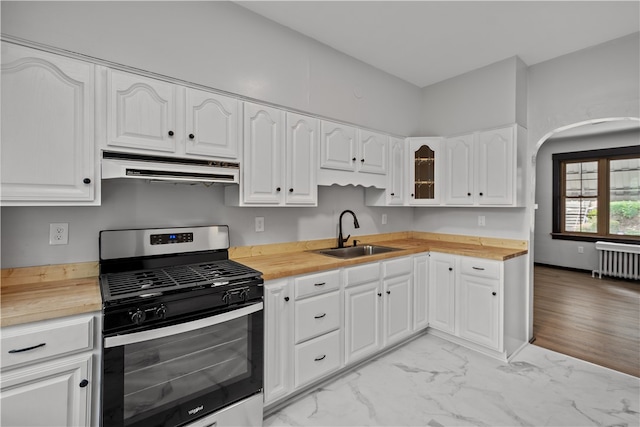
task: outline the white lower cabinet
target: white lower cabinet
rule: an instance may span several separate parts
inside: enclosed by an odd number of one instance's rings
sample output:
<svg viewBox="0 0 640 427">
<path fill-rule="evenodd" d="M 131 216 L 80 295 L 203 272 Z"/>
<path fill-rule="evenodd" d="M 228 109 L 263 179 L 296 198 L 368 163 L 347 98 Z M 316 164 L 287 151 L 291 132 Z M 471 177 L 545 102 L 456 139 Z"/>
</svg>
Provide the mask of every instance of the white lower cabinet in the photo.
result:
<svg viewBox="0 0 640 427">
<path fill-rule="evenodd" d="M 270 403 L 287 395 L 292 391 L 291 354 L 290 350 L 292 341 L 293 313 L 293 303 L 292 288 L 289 279 L 282 279 L 265 282 L 264 287 L 264 315 L 265 319 L 264 330 L 265 343 L 264 362 L 265 366 L 264 373 L 264 393 L 265 403 Z"/>
<path fill-rule="evenodd" d="M 98 420 L 99 382 L 96 378 L 99 374 L 99 351 L 96 338 L 99 327 L 97 323 L 98 316 L 91 314 L 53 320 L 37 322 L 2 328 L 2 344 L 3 352 L 0 383 L 1 425 L 12 426 L 87 426 L 95 424 Z"/>
<path fill-rule="evenodd" d="M 295 346 L 295 387 L 297 388 L 329 374 L 337 370 L 341 366 L 340 357 L 340 331 L 337 330 L 327 334 Z"/>
<path fill-rule="evenodd" d="M 421 254 L 413 257 L 414 270 L 413 273 L 413 330 L 416 331 L 426 328 L 429 324 L 428 314 L 429 280 L 429 254 Z"/>
<path fill-rule="evenodd" d="M 397 343 L 410 335 L 412 331 L 412 316 L 413 312 L 412 305 L 412 269 L 413 265 L 411 257 L 405 257 L 382 262 L 383 280 L 383 291 L 384 325 L 383 329 L 384 337 L 383 346 L 388 346 Z"/>
<path fill-rule="evenodd" d="M 431 253 L 430 259 L 429 308 L 429 326 L 434 330 L 444 332 L 445 337 L 479 350 L 504 360 L 528 342 L 526 327 L 522 314 L 526 308 L 526 287 L 523 279 L 526 275 L 526 257 L 519 257 L 503 261 L 437 253 Z"/>
</svg>

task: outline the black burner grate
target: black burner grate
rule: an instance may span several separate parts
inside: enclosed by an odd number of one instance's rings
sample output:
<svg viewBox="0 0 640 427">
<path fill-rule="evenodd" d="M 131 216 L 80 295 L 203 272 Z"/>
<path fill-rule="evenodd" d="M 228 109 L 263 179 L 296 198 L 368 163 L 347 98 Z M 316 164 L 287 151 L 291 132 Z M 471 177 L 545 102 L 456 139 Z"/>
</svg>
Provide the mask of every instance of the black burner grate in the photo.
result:
<svg viewBox="0 0 640 427">
<path fill-rule="evenodd" d="M 202 263 L 145 270 L 103 274 L 100 278 L 104 300 L 109 301 L 117 300 L 149 294 L 153 294 L 200 286 L 212 286 L 223 285 L 229 282 L 258 277 L 261 273 L 248 267 L 231 260 L 222 260 L 209 263 Z"/>
</svg>

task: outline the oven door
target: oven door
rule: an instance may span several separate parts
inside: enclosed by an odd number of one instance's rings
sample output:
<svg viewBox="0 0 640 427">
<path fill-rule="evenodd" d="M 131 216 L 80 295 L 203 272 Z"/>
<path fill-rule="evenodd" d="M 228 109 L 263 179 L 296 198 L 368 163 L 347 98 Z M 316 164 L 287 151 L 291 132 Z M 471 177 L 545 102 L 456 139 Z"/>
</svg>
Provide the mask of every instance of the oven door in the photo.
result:
<svg viewBox="0 0 640 427">
<path fill-rule="evenodd" d="M 129 334 L 104 337 L 102 414 L 103 426 L 179 426 L 190 422 L 260 392 L 263 386 L 263 303 L 259 302 L 209 317 Z"/>
</svg>

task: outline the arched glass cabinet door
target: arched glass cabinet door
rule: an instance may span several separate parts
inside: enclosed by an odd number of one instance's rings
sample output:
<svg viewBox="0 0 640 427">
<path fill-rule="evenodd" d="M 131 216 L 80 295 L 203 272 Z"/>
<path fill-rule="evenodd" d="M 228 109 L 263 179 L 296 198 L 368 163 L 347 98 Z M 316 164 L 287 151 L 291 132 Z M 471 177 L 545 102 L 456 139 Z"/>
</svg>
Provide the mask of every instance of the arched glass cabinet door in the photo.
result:
<svg viewBox="0 0 640 427">
<path fill-rule="evenodd" d="M 440 154 L 440 138 L 412 138 L 410 141 L 410 162 L 411 174 L 410 203 L 415 204 L 438 204 L 441 190 L 441 181 L 439 178 L 438 166 L 442 161 Z"/>
</svg>

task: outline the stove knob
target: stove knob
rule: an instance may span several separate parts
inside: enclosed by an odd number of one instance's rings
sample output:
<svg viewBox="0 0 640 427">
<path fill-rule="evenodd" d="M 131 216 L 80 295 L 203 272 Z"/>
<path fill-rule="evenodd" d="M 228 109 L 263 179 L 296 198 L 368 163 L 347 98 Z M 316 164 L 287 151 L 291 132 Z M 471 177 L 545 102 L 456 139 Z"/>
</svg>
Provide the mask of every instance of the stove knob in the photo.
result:
<svg viewBox="0 0 640 427">
<path fill-rule="evenodd" d="M 139 325 L 143 323 L 146 317 L 146 313 L 138 308 L 134 312 L 130 312 L 131 318 L 131 320 L 134 324 Z"/>
<path fill-rule="evenodd" d="M 165 319 L 166 317 L 166 306 L 163 305 L 165 304 L 161 304 L 156 310 L 156 316 L 160 319 Z"/>
</svg>

